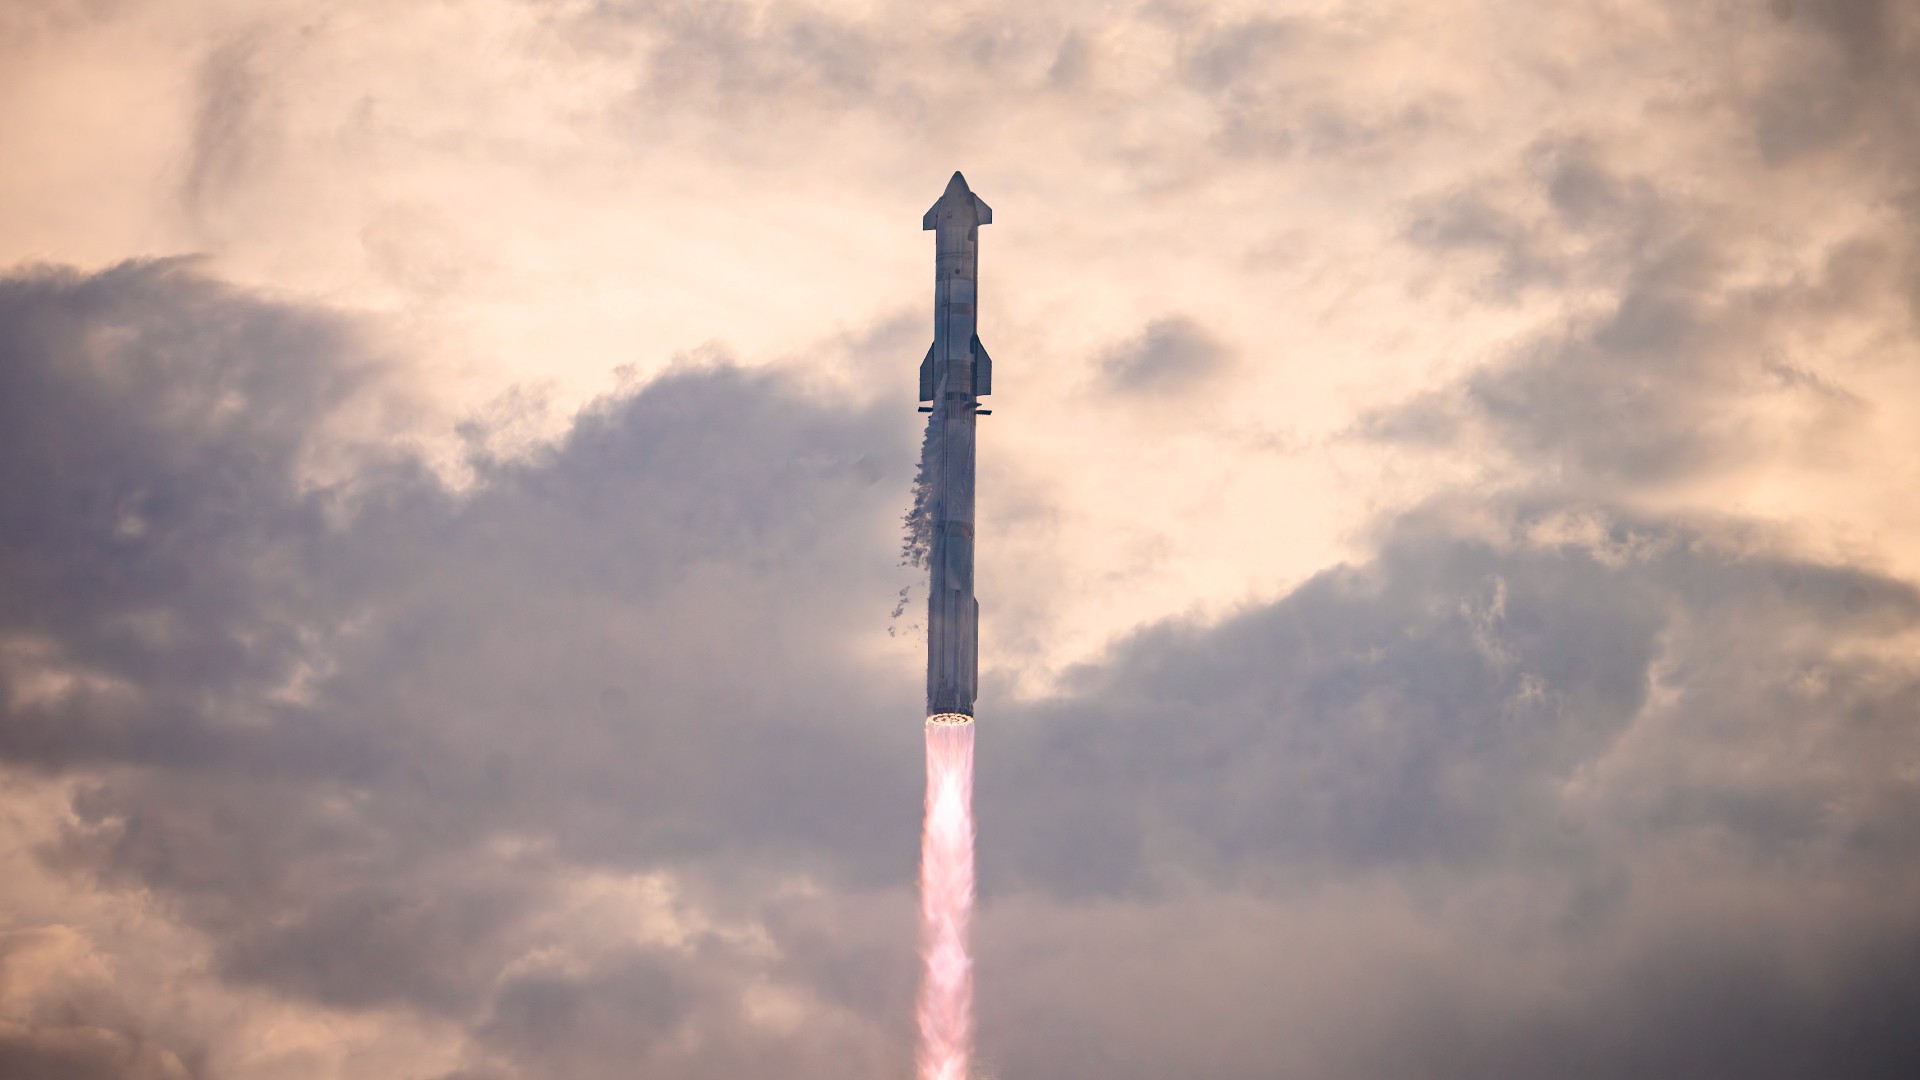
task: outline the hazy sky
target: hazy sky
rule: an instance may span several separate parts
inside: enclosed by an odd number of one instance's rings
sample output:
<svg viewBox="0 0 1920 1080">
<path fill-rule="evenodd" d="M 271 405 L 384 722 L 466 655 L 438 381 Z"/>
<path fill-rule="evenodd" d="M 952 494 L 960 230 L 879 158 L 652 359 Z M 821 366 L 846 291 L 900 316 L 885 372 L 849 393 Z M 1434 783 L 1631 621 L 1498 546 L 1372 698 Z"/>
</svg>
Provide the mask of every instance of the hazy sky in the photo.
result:
<svg viewBox="0 0 1920 1080">
<path fill-rule="evenodd" d="M 808 3 L 267 0 L 11 0 L 0 7 L 0 1065 L 6 1080 L 464 1080 L 910 1076 L 924 591 L 898 561 L 919 433 L 913 386 L 931 331 L 931 240 L 918 221 L 957 167 L 996 213 L 981 237 L 981 333 L 998 369 L 980 449 L 979 1064 L 997 1080 L 1920 1076 L 1920 8 L 1903 0 Z"/>
</svg>

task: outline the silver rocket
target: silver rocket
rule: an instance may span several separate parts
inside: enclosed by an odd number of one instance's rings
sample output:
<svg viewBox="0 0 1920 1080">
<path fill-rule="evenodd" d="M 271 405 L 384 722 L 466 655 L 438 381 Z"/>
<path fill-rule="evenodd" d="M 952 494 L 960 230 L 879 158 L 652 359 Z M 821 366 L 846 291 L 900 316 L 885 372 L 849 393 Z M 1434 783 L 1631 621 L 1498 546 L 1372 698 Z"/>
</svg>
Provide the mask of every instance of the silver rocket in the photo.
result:
<svg viewBox="0 0 1920 1080">
<path fill-rule="evenodd" d="M 985 414 L 978 399 L 991 391 L 992 363 L 977 334 L 978 226 L 992 223 L 992 209 L 970 190 L 963 176 L 956 170 L 940 199 L 924 214 L 923 229 L 936 232 L 934 339 L 918 373 L 921 411 L 931 413 L 927 454 L 930 523 L 927 700 L 928 723 L 971 724 L 977 691 L 978 604 L 974 594 L 974 515 L 976 416 Z"/>
</svg>

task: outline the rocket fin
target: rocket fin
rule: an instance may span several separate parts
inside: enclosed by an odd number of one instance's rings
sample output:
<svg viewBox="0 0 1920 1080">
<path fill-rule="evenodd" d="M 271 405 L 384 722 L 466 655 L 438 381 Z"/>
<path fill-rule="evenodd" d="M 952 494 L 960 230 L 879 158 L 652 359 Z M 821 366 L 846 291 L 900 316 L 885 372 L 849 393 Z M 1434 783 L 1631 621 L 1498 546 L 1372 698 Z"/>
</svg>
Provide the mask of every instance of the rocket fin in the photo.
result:
<svg viewBox="0 0 1920 1080">
<path fill-rule="evenodd" d="M 919 401 L 932 401 L 936 395 L 934 360 L 935 345 L 930 345 L 926 355 L 919 370 Z"/>
<path fill-rule="evenodd" d="M 992 370 L 992 362 L 990 357 L 976 334 L 972 337 L 970 345 L 974 363 L 974 393 L 977 397 L 991 394 Z"/>
</svg>

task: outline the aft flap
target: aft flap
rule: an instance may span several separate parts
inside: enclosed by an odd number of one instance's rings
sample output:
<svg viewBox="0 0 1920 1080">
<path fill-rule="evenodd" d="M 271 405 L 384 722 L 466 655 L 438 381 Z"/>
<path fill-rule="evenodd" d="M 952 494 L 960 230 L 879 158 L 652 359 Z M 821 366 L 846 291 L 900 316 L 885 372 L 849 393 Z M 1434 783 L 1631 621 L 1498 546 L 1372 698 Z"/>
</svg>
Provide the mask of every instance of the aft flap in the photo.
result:
<svg viewBox="0 0 1920 1080">
<path fill-rule="evenodd" d="M 974 363 L 974 392 L 976 396 L 983 396 L 991 393 L 992 371 L 992 361 L 976 334 L 972 337 L 970 345 Z"/>
<path fill-rule="evenodd" d="M 934 362 L 934 345 L 930 345 L 926 355 L 919 370 L 919 401 L 930 401 L 934 399 L 936 394 Z"/>
</svg>

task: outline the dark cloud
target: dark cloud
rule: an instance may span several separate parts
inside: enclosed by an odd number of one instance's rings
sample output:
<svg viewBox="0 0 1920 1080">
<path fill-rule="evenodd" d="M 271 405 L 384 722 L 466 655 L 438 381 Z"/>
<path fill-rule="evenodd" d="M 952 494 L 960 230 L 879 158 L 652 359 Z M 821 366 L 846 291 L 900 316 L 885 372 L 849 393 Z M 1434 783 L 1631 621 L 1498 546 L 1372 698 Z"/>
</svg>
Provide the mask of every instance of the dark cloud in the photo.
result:
<svg viewBox="0 0 1920 1080">
<path fill-rule="evenodd" d="M 689 1010 L 683 977 L 657 958 L 641 954 L 622 956 L 588 980 L 551 975 L 529 975 L 512 978 L 495 994 L 490 1017 L 479 1033 L 482 1039 L 543 1072 L 578 1077 L 627 1074 L 632 1062 L 642 1060 L 655 1042 L 674 1030 Z"/>
<path fill-rule="evenodd" d="M 1582 288 L 1611 295 L 1604 308 L 1548 327 L 1447 391 L 1432 391 L 1363 419 L 1358 430 L 1382 441 L 1471 446 L 1476 435 L 1506 448 L 1528 469 L 1544 468 L 1560 482 L 1602 491 L 1707 476 L 1769 458 L 1816 462 L 1840 451 L 1834 436 L 1862 419 L 1873 406 L 1835 378 L 1808 369 L 1793 348 L 1824 360 L 1827 339 L 1844 341 L 1851 322 L 1898 304 L 1914 235 L 1859 235 L 1829 249 L 1815 271 L 1752 282 L 1738 254 L 1750 240 L 1738 213 L 1701 204 L 1610 166 L 1591 139 L 1541 145 L 1529 155 L 1528 172 L 1536 212 L 1499 210 L 1479 192 L 1457 192 L 1422 206 L 1408 227 L 1411 240 L 1446 257 L 1478 251 L 1493 255 L 1492 294 L 1512 301 L 1528 290 Z"/>
<path fill-rule="evenodd" d="M 1102 169 L 1117 169 L 1134 188 L 1161 194 L 1204 187 L 1218 153 L 1253 162 L 1304 153 L 1322 161 L 1371 163 L 1398 156 L 1433 133 L 1457 129 L 1462 109 L 1448 94 L 1424 85 L 1376 98 L 1342 83 L 1346 57 L 1363 63 L 1379 40 L 1310 19 L 1221 19 L 1198 6 L 1149 4 L 1124 12 L 1085 11 L 996 1 L 949 6 L 935 19 L 913 5 L 881 4 L 853 12 L 723 3 L 694 5 L 618 2 L 592 5 L 553 21 L 573 48 L 617 55 L 636 72 L 632 94 L 616 111 L 615 129 L 638 141 L 699 137 L 711 152 L 784 160 L 797 140 L 843 128 L 852 115 L 885 127 L 900 145 L 920 145 L 940 155 L 991 153 L 994 141 L 1052 139 L 1051 126 L 1065 119 L 1070 136 L 1101 147 Z M 1177 99 L 1198 118 L 1195 124 L 1169 123 L 1168 103 Z M 1172 86 L 1153 70 L 1164 47 L 1174 68 Z"/>
<path fill-rule="evenodd" d="M 1631 174 L 1609 161 L 1609 147 L 1592 137 L 1560 137 L 1538 139 L 1517 162 L 1516 177 L 1483 177 L 1456 190 L 1416 200 L 1405 235 L 1418 246 L 1450 260 L 1475 253 L 1492 258 L 1492 273 L 1480 283 L 1495 298 L 1509 302 L 1529 290 L 1616 285 L 1620 270 L 1657 255 L 1679 239 L 1698 231 L 1703 222 L 1676 204 L 1645 176 Z"/>
<path fill-rule="evenodd" d="M 1731 559 L 1715 550 L 1710 534 L 1597 513 L 1599 537 L 1515 546 L 1429 528 L 1414 517 L 1393 532 L 1372 564 L 1322 573 L 1279 602 L 1207 628 L 1168 624 L 1143 632 L 1082 676 L 1063 700 L 1023 712 L 1002 734 L 1001 765 L 982 771 L 982 828 L 1001 837 L 982 851 L 985 880 L 995 890 L 1037 886 L 1073 894 L 1152 894 L 1170 853 L 1185 874 L 1203 866 L 1229 878 L 1270 866 L 1350 868 L 1386 864 L 1471 866 L 1518 857 L 1569 857 L 1586 844 L 1559 833 L 1565 784 L 1600 760 L 1647 711 L 1663 664 L 1696 657 L 1711 669 L 1688 673 L 1682 692 L 1693 725 L 1751 724 L 1728 738 L 1766 742 L 1789 717 L 1770 701 L 1808 671 L 1824 671 L 1825 699 L 1804 703 L 1806 724 L 1877 715 L 1875 739 L 1892 738 L 1891 720 L 1914 695 L 1896 671 L 1888 688 L 1870 663 L 1859 667 L 1827 655 L 1833 641 L 1904 633 L 1920 620 L 1920 597 L 1907 585 L 1857 572 L 1768 558 Z M 1710 828 L 1765 852 L 1811 829 L 1839 848 L 1851 842 L 1822 809 L 1840 788 L 1803 788 L 1782 762 L 1782 772 L 1715 791 L 1724 778 L 1659 792 L 1671 806 L 1638 805 L 1636 827 Z M 1553 527 L 1563 507 L 1515 507 L 1508 527 L 1521 536 Z M 1847 785 L 1868 785 L 1865 774 L 1847 773 Z"/>
<path fill-rule="evenodd" d="M 1 751 L 12 764 L 92 775 L 52 864 L 111 886 L 155 890 L 213 941 L 224 975 L 336 1006 L 392 1005 L 461 1017 L 491 1002 L 503 1040 L 553 996 L 537 988 L 500 1000 L 493 976 L 516 955 L 516 935 L 572 865 L 817 875 L 843 883 L 904 884 L 913 866 L 917 764 L 911 679 L 861 670 L 852 642 L 884 626 L 895 524 L 910 462 L 911 423 L 814 406 L 774 379 L 688 366 L 637 395 L 605 400 L 580 417 L 565 442 L 529 462 L 477 457 L 475 490 L 457 495 L 407 461 L 370 456 L 353 491 L 306 486 L 302 455 L 365 379 L 354 337 L 335 319 L 234 294 L 177 263 L 145 263 L 90 276 L 38 271 L 5 282 L 6 467 L 14 494 L 0 518 L 13 663 Z M 512 865 L 486 854 L 500 835 L 534 835 L 555 854 Z M 874 560 L 846 538 L 866 534 Z"/>
<path fill-rule="evenodd" d="M 1030 1070 L 1061 1077 L 1162 1076 L 1201 1061 L 1210 1077 L 1252 1078 L 1290 1071 L 1345 1080 L 1406 1075 L 1528 1077 L 1554 1072 L 1597 1078 L 1645 1067 L 1681 1075 L 1716 1075 L 1723 1066 L 1774 1078 L 1801 1075 L 1812 1061 L 1840 1076 L 1892 1077 L 1910 1065 L 1920 1044 L 1896 1019 L 1914 1004 L 1912 933 L 1877 921 L 1864 933 L 1839 916 L 1757 920 L 1735 890 L 1661 925 L 1575 934 L 1532 917 L 1523 898 L 1496 886 L 1461 893 L 1412 880 L 1404 891 L 1355 889 L 1272 902 L 1194 895 L 1154 908 L 1083 906 L 1058 914 L 1015 905 L 990 930 L 981 974 L 1004 989 L 983 999 L 982 1054 L 998 1071 Z M 1822 940 L 1815 962 L 1768 937 L 1811 932 Z M 1680 909 L 1684 890 L 1662 880 L 1660 904 Z M 1629 877 L 1615 889 L 1636 898 L 1652 883 Z M 1423 933 L 1438 920 L 1448 924 L 1444 937 Z"/>
<path fill-rule="evenodd" d="M 0 1074 L 15 1080 L 183 1080 L 193 1075 L 177 1058 L 164 1049 L 142 1045 L 118 1032 L 94 1026 L 53 1026 L 14 1030 L 0 1024 Z"/>
<path fill-rule="evenodd" d="M 1270 1076 L 1283 1061 L 1325 1077 L 1608 1075 L 1644 1068 L 1676 1075 L 1711 1073 L 1714 1061 L 1782 1078 L 1821 1060 L 1847 1076 L 1896 1076 L 1920 1054 L 1920 1040 L 1891 1020 L 1914 1003 L 1918 921 L 1882 891 L 1887 873 L 1906 883 L 1920 812 L 1910 778 L 1920 674 L 1908 661 L 1875 659 L 1869 642 L 1893 647 L 1920 623 L 1920 593 L 1908 584 L 1848 569 L 1751 552 L 1723 526 L 1650 520 L 1547 500 L 1486 507 L 1438 504 L 1398 522 L 1370 563 L 1322 573 L 1284 599 L 1213 626 L 1169 624 L 1143 632 L 1081 675 L 1058 700 L 1022 709 L 982 730 L 979 809 L 986 905 L 987 1047 L 1002 1066 L 1054 1076 L 1155 1075 L 1199 1059 L 1213 1076 Z"/>
<path fill-rule="evenodd" d="M 1782 64 L 1767 74 L 1751 105 L 1756 140 L 1765 161 L 1775 168 L 1825 154 L 1845 153 L 1854 168 L 1890 168 L 1906 174 L 1902 182 L 1910 184 L 1915 155 L 1920 149 L 1912 135 L 1916 92 L 1920 84 L 1914 61 L 1920 53 L 1920 23 L 1910 5 L 1874 0 L 1798 0 L 1783 28 L 1793 46 Z"/>
<path fill-rule="evenodd" d="M 1369 1075 L 1400 1075 L 1414 1069 L 1438 1076 L 1532 1076 L 1609 1077 L 1642 1070 L 1669 1075 L 1738 1075 L 1785 1079 L 1810 1073 L 1891 1080 L 1920 1067 L 1920 1041 L 1898 1019 L 1920 1005 L 1920 959 L 1910 927 L 1826 972 L 1795 971 L 1792 963 L 1752 941 L 1728 941 L 1731 936 L 1703 924 L 1689 928 L 1688 937 L 1642 951 L 1601 979 L 1590 979 L 1566 1001 L 1520 1008 L 1521 1018 L 1443 1014 L 1421 1040 L 1383 1048 L 1361 1067 Z"/>
<path fill-rule="evenodd" d="M 1418 209 L 1407 230 L 1408 237 L 1419 246 L 1449 253 L 1484 251 L 1494 256 L 1497 266 L 1491 280 L 1502 294 L 1511 295 L 1526 287 L 1556 284 L 1566 275 L 1557 253 L 1539 240 L 1522 216 L 1493 205 L 1482 192 L 1465 191 L 1432 201 Z"/>
<path fill-rule="evenodd" d="M 9 758 L 55 764 L 82 758 L 200 756 L 206 728 L 192 716 L 200 702 L 237 684 L 265 686 L 290 675 L 299 631 L 284 595 L 303 583 L 283 579 L 270 564 L 322 534 L 323 498 L 299 496 L 293 484 L 305 443 L 331 408 L 368 376 L 350 332 L 340 321 L 300 310 L 250 303 L 195 275 L 186 263 L 163 262 L 125 265 L 88 278 L 49 270 L 0 283 L 0 309 L 12 330 L 0 344 L 0 418 L 10 450 L 0 467 L 11 496 L 0 510 L 0 542 L 8 597 L 6 630 L 65 655 L 93 674 L 41 719 L 16 714 L 2 735 Z M 144 704 L 136 716 L 119 685 L 137 685 Z"/>
<path fill-rule="evenodd" d="M 1657 483 L 1752 464 L 1760 454 L 1802 459 L 1821 454 L 1833 427 L 1858 418 L 1868 406 L 1848 389 L 1782 360 L 1768 341 L 1789 339 L 1789 329 L 1810 323 L 1818 333 L 1829 298 L 1845 292 L 1836 284 L 1867 263 L 1869 280 L 1887 281 L 1888 260 L 1870 247 L 1841 249 L 1828 260 L 1823 280 L 1727 291 L 1721 252 L 1708 240 L 1676 244 L 1637 267 L 1613 306 L 1593 320 L 1553 330 L 1518 349 L 1510 359 L 1467 377 L 1457 398 L 1430 395 L 1407 406 L 1408 415 L 1381 415 L 1370 422 L 1378 434 L 1452 430 L 1436 412 L 1474 418 L 1524 461 L 1560 469 L 1572 482 L 1605 485 Z M 1763 410 L 1776 403 L 1787 408 L 1763 420 Z"/>
<path fill-rule="evenodd" d="M 862 112 L 923 138 L 969 132 L 1020 95 L 1042 91 L 1056 78 L 1055 63 L 1066 56 L 1065 78 L 1085 60 L 1072 60 L 1074 30 L 1049 12 L 1004 5 L 958 10 L 933 20 L 917 9 L 881 7 L 856 14 L 724 2 L 696 5 L 613 3 L 592 5 L 565 22 L 565 34 L 583 49 L 637 51 L 646 57 L 623 118 L 635 127 L 654 132 L 660 115 L 727 116 L 732 124 L 792 137 L 796 115 L 820 125 L 837 125 L 850 112 Z M 939 58 L 938 79 L 918 58 Z"/>
<path fill-rule="evenodd" d="M 455 491 L 404 454 L 356 446 L 351 481 L 328 486 L 309 468 L 342 411 L 377 385 L 376 350 L 342 317 L 237 292 L 176 261 L 84 273 L 30 270 L 0 281 L 0 652 L 6 765 L 73 782 L 72 822 L 40 860 L 82 886 L 146 897 L 208 944 L 210 972 L 238 990 L 367 1014 L 383 1009 L 466 1033 L 466 1076 L 899 1075 L 906 1063 L 918 753 L 913 671 L 876 662 L 916 438 L 909 413 L 816 400 L 795 383 L 705 357 L 586 408 L 559 442 L 519 458 L 487 451 L 521 408 L 513 397 L 469 429 L 471 487 Z M 1508 298 L 1538 286 L 1617 285 L 1615 303 L 1376 423 L 1374 435 L 1445 445 L 1480 433 L 1567 481 L 1549 495 L 1441 499 L 1382 525 L 1371 555 L 1215 624 L 1170 621 L 1141 629 L 1042 702 L 1007 703 L 981 732 L 983 1046 L 1006 1075 L 1401 1076 L 1750 1072 L 1893 1076 L 1913 1061 L 1914 919 L 1904 908 L 1920 825 L 1910 721 L 1920 690 L 1897 645 L 1920 623 L 1920 597 L 1900 580 L 1774 552 L 1730 522 L 1647 516 L 1606 498 L 1606 486 L 1701 473 L 1753 446 L 1745 406 L 1788 396 L 1823 422 L 1865 407 L 1843 383 L 1765 345 L 1899 280 L 1900 239 L 1841 246 L 1808 281 L 1730 285 L 1727 222 L 1620 164 L 1602 140 L 1557 138 L 1527 151 L 1521 201 L 1456 191 L 1422 203 L 1409 235 L 1432 252 L 1489 251 Z M 871 93 L 873 40 L 854 27 L 751 23 L 723 13 L 689 25 L 707 51 L 655 71 L 678 94 Z M 206 1030 L 147 1031 L 122 1004 L 85 999 L 54 1028 L 0 1028 L 0 1069 L 165 1075 Z M 1179 392 L 1223 373 L 1230 350 L 1191 318 L 1169 317 L 1104 358 L 1108 383 L 1126 392 Z M 669 879 L 677 929 L 650 937 L 576 913 L 583 881 Z M 969 64 L 1080 77 L 1092 61 L 1042 34 L 967 28 Z M 1254 86 L 1287 43 L 1279 34 L 1202 47 L 1188 75 L 1210 92 Z M 1293 1014 L 1327 1022 L 1322 1035 L 1280 1043 L 1271 1026 Z M 891 331 L 848 348 L 893 350 Z"/>
<path fill-rule="evenodd" d="M 1835 373 L 1854 358 L 1854 328 L 1890 317 L 1903 334 L 1915 325 L 1920 239 L 1910 214 L 1881 215 L 1806 249 L 1807 266 L 1756 274 L 1752 253 L 1778 222 L 1839 222 L 1836 199 L 1910 207 L 1920 148 L 1912 139 L 1912 102 L 1920 99 L 1920 26 L 1904 6 L 1835 0 L 1794 5 L 1790 21 L 1716 20 L 1717 32 L 1741 35 L 1773 61 L 1746 78 L 1716 81 L 1674 109 L 1674 118 L 1754 161 L 1756 189 L 1779 193 L 1780 206 L 1750 203 L 1746 192 L 1692 182 L 1637 151 L 1638 140 L 1622 132 L 1561 132 L 1539 139 L 1511 162 L 1460 188 L 1415 199 L 1405 236 L 1450 265 L 1464 255 L 1490 260 L 1476 292 L 1505 303 L 1575 290 L 1608 299 L 1547 327 L 1463 381 L 1452 394 L 1433 392 L 1362 422 L 1362 431 L 1392 441 L 1505 446 L 1526 469 L 1551 469 L 1557 481 L 1606 490 L 1708 476 L 1765 460 L 1838 462 L 1840 435 L 1873 408 Z M 1852 185 L 1844 195 L 1833 187 L 1836 174 Z"/>
<path fill-rule="evenodd" d="M 1341 82 L 1343 60 L 1365 57 L 1376 41 L 1320 19 L 1263 17 L 1241 21 L 1171 20 L 1181 30 L 1182 83 L 1205 98 L 1216 116 L 1215 147 L 1233 156 L 1279 158 L 1300 151 L 1316 160 L 1361 161 L 1406 153 L 1428 135 L 1453 125 L 1457 107 L 1446 94 L 1433 89 L 1371 88 L 1371 93 L 1355 93 Z"/>
<path fill-rule="evenodd" d="M 1108 391 L 1126 393 L 1178 393 L 1202 386 L 1228 367 L 1232 351 L 1195 320 L 1182 314 L 1150 320 L 1139 335 L 1109 350 L 1101 359 L 1101 386 Z"/>
</svg>

